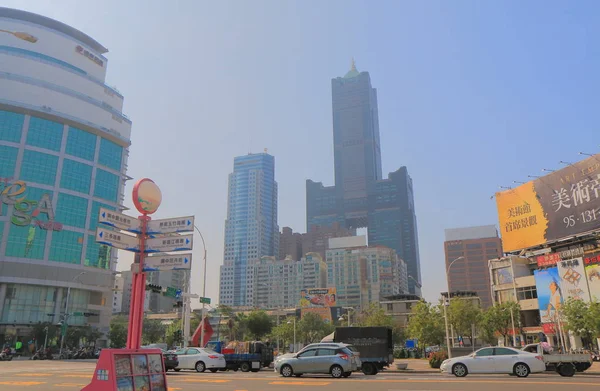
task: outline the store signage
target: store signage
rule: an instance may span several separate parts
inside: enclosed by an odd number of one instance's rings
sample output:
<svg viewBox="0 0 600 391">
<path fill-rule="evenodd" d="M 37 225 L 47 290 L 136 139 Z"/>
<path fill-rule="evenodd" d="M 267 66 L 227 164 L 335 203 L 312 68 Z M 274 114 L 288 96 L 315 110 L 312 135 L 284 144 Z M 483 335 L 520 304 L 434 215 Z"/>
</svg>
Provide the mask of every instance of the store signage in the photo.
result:
<svg viewBox="0 0 600 391">
<path fill-rule="evenodd" d="M 543 267 L 556 265 L 558 261 L 560 261 L 561 258 L 559 253 L 550 253 L 552 254 L 547 254 L 536 257 L 538 267 Z"/>
<path fill-rule="evenodd" d="M 104 63 L 103 60 L 98 57 L 86 49 L 79 45 L 75 47 L 75 51 L 80 54 L 89 59 L 98 65 L 102 67 L 103 67 Z"/>
<path fill-rule="evenodd" d="M 10 178 L 0 178 L 0 205 L 14 206 L 10 220 L 14 225 L 21 226 L 27 226 L 32 225 L 47 230 L 61 231 L 64 226 L 60 223 L 54 221 L 55 217 L 50 196 L 48 193 L 43 194 L 40 200 L 32 200 L 27 198 L 27 184 L 23 181 Z M 42 215 L 47 215 L 45 220 L 38 219 Z M 2 215 L 2 209 L 0 206 L 0 215 Z"/>
</svg>

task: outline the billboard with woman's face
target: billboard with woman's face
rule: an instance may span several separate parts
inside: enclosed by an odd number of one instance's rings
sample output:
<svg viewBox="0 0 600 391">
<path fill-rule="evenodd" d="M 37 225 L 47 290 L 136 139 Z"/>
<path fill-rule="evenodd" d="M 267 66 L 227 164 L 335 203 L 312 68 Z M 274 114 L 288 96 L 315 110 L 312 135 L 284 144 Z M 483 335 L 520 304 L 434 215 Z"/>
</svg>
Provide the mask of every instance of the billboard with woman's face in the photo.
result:
<svg viewBox="0 0 600 391">
<path fill-rule="evenodd" d="M 556 312 L 560 307 L 562 303 L 562 294 L 560 286 L 561 280 L 557 268 L 555 267 L 542 270 L 535 270 L 534 273 L 536 284 L 541 323 L 552 323 L 556 321 Z"/>
</svg>

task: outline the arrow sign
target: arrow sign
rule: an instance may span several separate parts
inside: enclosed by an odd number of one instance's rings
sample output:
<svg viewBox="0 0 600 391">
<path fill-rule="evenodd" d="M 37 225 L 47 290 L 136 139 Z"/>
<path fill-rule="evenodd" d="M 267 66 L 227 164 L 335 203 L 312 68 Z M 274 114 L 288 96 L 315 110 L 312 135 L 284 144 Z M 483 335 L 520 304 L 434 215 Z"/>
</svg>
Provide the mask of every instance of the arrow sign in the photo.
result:
<svg viewBox="0 0 600 391">
<path fill-rule="evenodd" d="M 160 234 L 175 233 L 192 232 L 194 229 L 195 220 L 194 216 L 189 216 L 185 217 L 173 218 L 157 220 L 152 220 L 148 223 L 147 230 L 147 234 Z"/>
<path fill-rule="evenodd" d="M 102 224 L 119 229 L 135 233 L 141 233 L 141 222 L 136 218 L 117 212 L 101 207 L 99 210 L 98 224 Z"/>
<path fill-rule="evenodd" d="M 189 270 L 191 267 L 192 253 L 185 253 L 183 254 L 172 255 L 166 254 L 157 254 L 150 256 L 146 257 L 144 261 L 143 271 L 176 270 Z"/>
<path fill-rule="evenodd" d="M 147 253 L 170 252 L 192 250 L 193 246 L 193 235 L 190 234 L 186 235 L 180 235 L 156 238 L 151 238 L 146 240 L 145 247 L 145 252 Z"/>
<path fill-rule="evenodd" d="M 137 238 L 133 236 L 103 228 L 97 226 L 96 233 L 96 242 L 102 244 L 124 250 L 135 252 L 139 252 L 139 242 Z"/>
</svg>

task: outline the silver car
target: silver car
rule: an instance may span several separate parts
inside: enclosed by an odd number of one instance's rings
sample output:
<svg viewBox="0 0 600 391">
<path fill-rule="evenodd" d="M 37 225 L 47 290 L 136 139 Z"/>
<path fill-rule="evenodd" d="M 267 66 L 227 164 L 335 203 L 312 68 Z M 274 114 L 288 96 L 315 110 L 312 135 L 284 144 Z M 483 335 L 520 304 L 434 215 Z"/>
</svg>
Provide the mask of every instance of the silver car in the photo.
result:
<svg viewBox="0 0 600 391">
<path fill-rule="evenodd" d="M 307 373 L 316 373 L 329 374 L 335 378 L 349 377 L 353 371 L 356 371 L 358 367 L 358 358 L 354 355 L 350 345 L 342 344 L 316 344 L 310 345 L 303 349 L 299 353 L 289 356 L 284 356 L 277 360 L 274 367 L 275 372 L 280 373 L 283 377 L 300 376 Z"/>
</svg>

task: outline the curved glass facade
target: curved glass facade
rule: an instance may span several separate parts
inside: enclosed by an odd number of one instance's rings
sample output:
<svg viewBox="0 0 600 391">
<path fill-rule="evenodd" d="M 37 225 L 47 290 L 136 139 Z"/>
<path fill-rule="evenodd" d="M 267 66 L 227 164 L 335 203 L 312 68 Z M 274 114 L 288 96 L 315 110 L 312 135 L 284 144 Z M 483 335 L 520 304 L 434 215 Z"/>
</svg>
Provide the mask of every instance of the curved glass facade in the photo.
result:
<svg viewBox="0 0 600 391">
<path fill-rule="evenodd" d="M 122 209 L 123 193 L 131 123 L 122 113 L 123 97 L 104 84 L 107 61 L 103 55 L 107 50 L 82 33 L 51 19 L 40 20 L 36 15 L 0 7 L 0 61 L 3 65 L 0 75 L 0 340 L 22 340 L 28 336 L 28 327 L 39 322 L 67 322 L 69 326 L 90 325 L 106 333 L 110 321 L 116 252 L 95 242 L 95 234 L 100 206 L 116 211 Z M 13 34 L 2 34 L 11 31 L 25 32 L 37 39 L 23 40 Z"/>
</svg>

